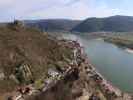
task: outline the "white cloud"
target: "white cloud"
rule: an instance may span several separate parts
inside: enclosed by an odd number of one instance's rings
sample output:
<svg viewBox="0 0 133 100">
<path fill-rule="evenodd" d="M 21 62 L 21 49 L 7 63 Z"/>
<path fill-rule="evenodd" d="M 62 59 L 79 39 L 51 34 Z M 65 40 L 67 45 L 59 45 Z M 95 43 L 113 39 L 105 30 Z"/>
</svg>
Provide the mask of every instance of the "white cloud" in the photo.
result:
<svg viewBox="0 0 133 100">
<path fill-rule="evenodd" d="M 59 6 L 61 7 L 57 6 L 46 9 L 35 12 L 32 13 L 27 16 L 32 18 L 32 16 L 37 17 L 52 18 L 62 18 L 77 19 L 84 19 L 86 15 L 87 17 L 89 13 L 88 12 L 89 7 L 83 3 L 81 2 L 76 2 L 75 4 L 67 6 Z"/>
<path fill-rule="evenodd" d="M 107 6 L 106 3 L 102 2 L 104 3 L 100 3 L 100 5 L 95 5 L 95 1 L 93 0 L 82 0 L 78 2 L 75 2 L 75 3 L 68 6 L 55 6 L 47 9 L 43 9 L 39 11 L 35 12 L 29 14 L 28 17 L 31 18 L 34 16 L 34 18 L 40 17 L 41 18 L 62 18 L 77 19 L 84 19 L 90 17 L 104 17 L 109 16 L 116 15 L 120 13 L 120 10 L 118 9 L 112 9 Z"/>
<path fill-rule="evenodd" d="M 59 18 L 84 19 L 88 17 L 94 17 L 94 16 L 98 17 L 102 17 L 119 14 L 123 14 L 127 13 L 127 12 L 118 8 L 112 8 L 107 4 L 106 0 L 99 0 L 103 2 L 98 3 L 98 0 L 0 0 L 0 13 L 1 11 L 0 17 L 0 21 L 7 21 L 15 18 L 20 19 L 35 18 L 33 19 L 46 18 Z"/>
</svg>

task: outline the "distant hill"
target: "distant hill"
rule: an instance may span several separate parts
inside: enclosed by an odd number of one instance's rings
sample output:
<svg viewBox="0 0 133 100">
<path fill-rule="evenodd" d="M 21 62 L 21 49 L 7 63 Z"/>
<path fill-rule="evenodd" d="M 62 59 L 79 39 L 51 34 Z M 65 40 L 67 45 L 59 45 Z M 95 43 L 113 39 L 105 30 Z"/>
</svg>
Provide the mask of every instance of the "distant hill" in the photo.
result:
<svg viewBox="0 0 133 100">
<path fill-rule="evenodd" d="M 132 32 L 133 30 L 133 17 L 127 16 L 120 16 L 116 15 L 118 16 L 114 16 L 103 18 L 89 18 L 85 20 L 71 30 L 71 31 L 82 32 L 97 32 L 101 31 L 112 32 Z"/>
<path fill-rule="evenodd" d="M 24 21 L 26 25 L 33 27 L 36 27 L 42 30 L 49 31 L 69 31 L 76 26 L 82 21 L 78 20 L 74 20 L 60 19 L 46 19 L 42 20 L 26 20 Z"/>
</svg>

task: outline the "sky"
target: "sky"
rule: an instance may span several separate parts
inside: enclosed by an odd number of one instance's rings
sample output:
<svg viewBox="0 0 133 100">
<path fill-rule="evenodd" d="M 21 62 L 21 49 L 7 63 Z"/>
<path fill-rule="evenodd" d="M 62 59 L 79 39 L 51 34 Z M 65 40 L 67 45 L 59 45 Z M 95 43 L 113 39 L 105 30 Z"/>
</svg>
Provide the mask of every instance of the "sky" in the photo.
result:
<svg viewBox="0 0 133 100">
<path fill-rule="evenodd" d="M 104 17 L 116 15 L 122 15 L 133 16 L 133 0 L 0 0 L 0 22 L 11 21 L 12 21 L 15 19 L 23 20 L 26 19 L 55 19 L 59 18 L 64 19 L 76 19 L 81 20 L 85 19 L 89 17 Z"/>
</svg>

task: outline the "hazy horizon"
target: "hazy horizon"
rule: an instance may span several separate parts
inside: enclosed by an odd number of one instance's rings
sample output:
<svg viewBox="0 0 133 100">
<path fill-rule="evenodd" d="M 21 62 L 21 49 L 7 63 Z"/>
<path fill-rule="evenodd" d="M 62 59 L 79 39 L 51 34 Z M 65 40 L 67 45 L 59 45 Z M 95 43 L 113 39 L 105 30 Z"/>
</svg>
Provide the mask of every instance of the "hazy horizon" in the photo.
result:
<svg viewBox="0 0 133 100">
<path fill-rule="evenodd" d="M 88 17 L 84 19 L 78 19 L 64 18 L 38 18 L 34 19 L 33 17 L 33 19 L 31 18 L 27 19 L 29 18 L 25 19 L 27 18 L 23 19 L 19 19 L 15 18 L 11 20 L 4 21 L 0 21 L 0 23 L 11 22 L 15 21 L 13 20 L 26 21 L 30 21 L 34 20 L 32 21 L 37 20 L 74 20 L 81 21 L 85 20 L 89 18 L 103 18 L 117 16 L 122 16 L 133 17 L 133 16 L 123 15 L 112 15 L 112 16 L 98 17 L 93 16 L 95 17 Z"/>
</svg>

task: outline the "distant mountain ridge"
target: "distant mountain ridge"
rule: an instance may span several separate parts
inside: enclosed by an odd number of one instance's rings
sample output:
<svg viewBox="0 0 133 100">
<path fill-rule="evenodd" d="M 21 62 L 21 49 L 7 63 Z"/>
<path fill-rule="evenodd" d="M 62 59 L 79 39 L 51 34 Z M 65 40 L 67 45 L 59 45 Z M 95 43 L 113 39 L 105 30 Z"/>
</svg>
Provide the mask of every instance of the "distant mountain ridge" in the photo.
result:
<svg viewBox="0 0 133 100">
<path fill-rule="evenodd" d="M 133 16 L 122 16 L 119 15 L 115 16 L 101 18 L 97 18 L 95 17 L 89 18 L 85 20 L 78 20 L 62 19 L 49 19 L 33 20 L 23 20 L 23 21 L 26 26 L 39 28 L 39 29 L 43 31 L 54 32 L 62 31 L 71 32 L 82 32 L 80 33 L 89 32 L 133 32 Z M 7 23 L 0 23 L 0 26 L 3 26 Z"/>
<path fill-rule="evenodd" d="M 118 16 L 114 16 L 102 18 L 89 18 L 85 20 L 71 30 L 71 31 L 82 32 L 97 32 L 101 31 L 110 32 L 132 32 L 133 30 L 133 17 L 129 16 L 124 16 L 116 15 Z"/>
<path fill-rule="evenodd" d="M 78 25 L 81 21 L 79 20 L 75 20 L 61 19 L 45 19 L 41 20 L 26 20 L 23 22 L 27 25 L 33 27 L 31 26 L 36 27 L 44 31 L 68 31 L 73 30 L 71 29 Z"/>
</svg>

